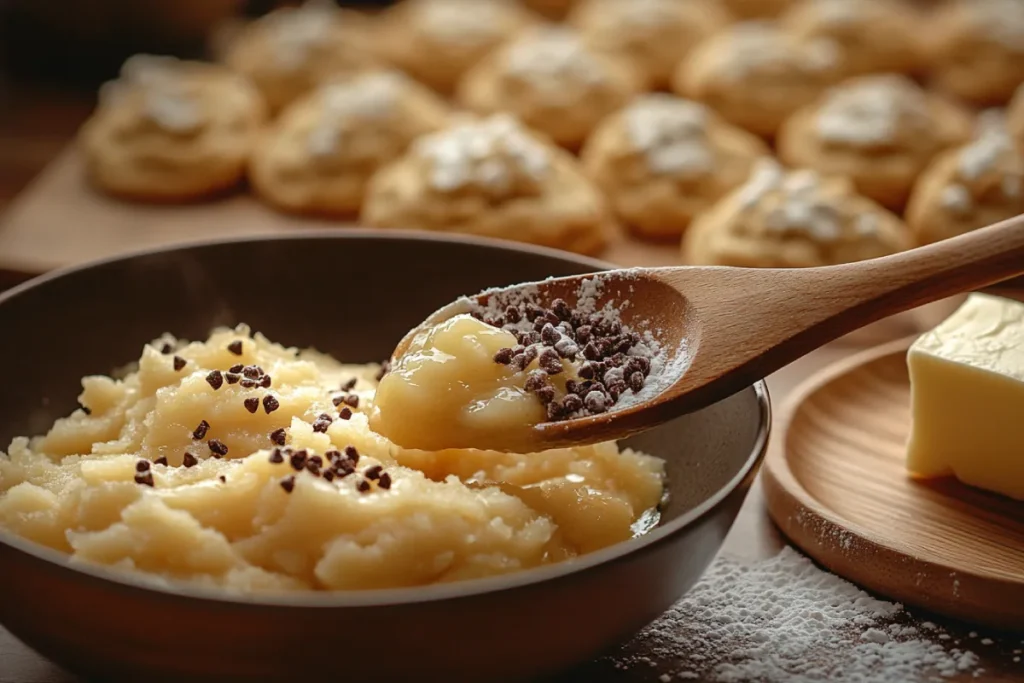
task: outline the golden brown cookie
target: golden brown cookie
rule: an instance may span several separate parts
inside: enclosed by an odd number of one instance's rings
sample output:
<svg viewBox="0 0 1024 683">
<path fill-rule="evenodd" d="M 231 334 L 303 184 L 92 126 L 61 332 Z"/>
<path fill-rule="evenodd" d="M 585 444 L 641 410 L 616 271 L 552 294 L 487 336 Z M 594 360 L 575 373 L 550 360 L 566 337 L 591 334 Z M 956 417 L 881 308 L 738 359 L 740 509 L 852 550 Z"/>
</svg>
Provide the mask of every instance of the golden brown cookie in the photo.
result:
<svg viewBox="0 0 1024 683">
<path fill-rule="evenodd" d="M 801 0 L 723 0 L 723 4 L 735 16 L 742 19 L 754 19 L 775 18 L 788 8 Z"/>
<path fill-rule="evenodd" d="M 451 94 L 463 74 L 494 49 L 537 21 L 537 17 L 512 0 L 405 0 L 382 13 L 377 33 L 379 52 L 394 65 L 442 93 Z"/>
<path fill-rule="evenodd" d="M 1020 149 L 1024 151 L 1024 83 L 1017 90 L 1007 109 L 1007 127 L 1012 138 Z"/>
<path fill-rule="evenodd" d="M 650 94 L 639 98 L 604 121 L 588 141 L 581 153 L 583 168 L 605 193 L 619 219 L 639 235 L 658 238 L 678 238 L 694 217 L 746 180 L 757 159 L 770 154 L 768 147 L 759 137 L 725 122 L 706 106 L 668 94 Z"/>
<path fill-rule="evenodd" d="M 677 70 L 673 79 L 673 89 L 683 96 L 706 103 L 727 120 L 742 128 L 768 138 L 773 136 L 783 121 L 795 110 L 811 101 L 838 79 L 841 69 L 838 48 L 831 40 L 798 41 L 783 33 L 776 24 L 766 22 L 743 22 L 732 26 L 698 44 Z"/>
<path fill-rule="evenodd" d="M 373 53 L 366 19 L 355 12 L 339 9 L 329 2 L 312 0 L 301 6 L 279 8 L 256 20 L 233 39 L 227 47 L 224 59 L 228 66 L 251 79 L 263 94 L 272 111 L 277 112 L 308 91 L 327 81 L 335 81 L 377 68 L 379 64 Z"/>
<path fill-rule="evenodd" d="M 588 254 L 598 252 L 605 244 L 613 224 L 604 199 L 579 168 L 573 156 L 532 133 L 510 115 L 497 115 L 483 119 L 464 121 L 418 140 L 406 155 L 378 172 L 371 181 L 362 212 L 362 221 L 369 226 L 460 232 L 481 236 L 539 244 Z"/>
<path fill-rule="evenodd" d="M 1006 121 L 1000 112 L 993 111 L 984 113 L 974 139 L 966 145 L 944 152 L 933 161 L 917 181 L 907 207 L 906 219 L 918 244 L 932 243 L 974 230 L 1024 213 L 1024 154 L 1012 141 L 1006 128 Z"/>
<path fill-rule="evenodd" d="M 444 127 L 449 117 L 449 107 L 432 91 L 397 72 L 374 72 L 340 83 L 323 86 L 287 108 L 264 136 L 255 153 L 250 168 L 250 180 L 258 194 L 276 207 L 295 212 L 335 215 L 355 215 L 359 212 L 369 179 L 378 169 L 402 155 L 414 139 Z"/>
<path fill-rule="evenodd" d="M 265 106 L 256 89 L 242 77 L 218 65 L 178 60 L 172 57 L 137 55 L 124 62 L 119 79 L 103 85 L 97 109 L 81 130 L 79 140 L 89 178 L 98 187 L 110 193 L 142 200 L 163 201 L 182 201 L 213 194 L 233 186 L 244 177 L 245 167 L 265 117 Z"/>
<path fill-rule="evenodd" d="M 825 177 L 806 169 L 787 172 L 773 160 L 761 159 L 747 182 L 697 218 L 683 238 L 683 255 L 688 264 L 786 268 L 826 266 L 869 259 L 901 251 L 910 247 L 909 231 L 900 219 L 871 200 L 857 194 L 849 181 L 843 178 Z"/>
<path fill-rule="evenodd" d="M 841 175 L 851 178 L 859 192 L 892 209 L 902 208 L 917 176 L 938 152 L 963 142 L 970 136 L 971 120 L 968 113 L 940 96 L 925 91 L 908 78 L 897 75 L 873 75 L 851 79 L 830 90 L 815 102 L 795 113 L 781 128 L 777 147 L 780 158 L 791 166 L 813 168 L 827 175 Z"/>
<path fill-rule="evenodd" d="M 642 75 L 649 87 L 659 89 L 668 87 L 675 69 L 697 42 L 726 26 L 731 19 L 718 0 L 586 0 L 571 14 L 570 21 L 579 28 L 587 45 L 594 49 L 627 61 Z"/>
<path fill-rule="evenodd" d="M 1019 0 L 950 0 L 934 11 L 934 18 L 924 34 L 927 38 L 929 66 L 935 85 L 950 94 L 978 104 L 1003 104 L 1008 101 L 1017 87 L 1024 82 L 1024 3 Z"/>
<path fill-rule="evenodd" d="M 914 73 L 923 65 L 924 57 L 920 34 L 921 14 L 902 0 L 810 0 L 789 9 L 780 20 L 784 29 L 801 41 L 830 40 L 836 44 L 840 53 L 839 61 L 845 76 L 853 76 L 879 72 Z"/>
<path fill-rule="evenodd" d="M 457 100 L 470 109 L 483 114 L 506 112 L 513 114 L 528 126 L 542 132 L 557 143 L 571 149 L 577 149 L 603 117 L 624 105 L 642 89 L 638 77 L 628 65 L 614 57 L 598 53 L 587 47 L 576 32 L 563 27 L 545 26 L 527 32 L 488 56 L 467 74 L 458 89 Z"/>
</svg>

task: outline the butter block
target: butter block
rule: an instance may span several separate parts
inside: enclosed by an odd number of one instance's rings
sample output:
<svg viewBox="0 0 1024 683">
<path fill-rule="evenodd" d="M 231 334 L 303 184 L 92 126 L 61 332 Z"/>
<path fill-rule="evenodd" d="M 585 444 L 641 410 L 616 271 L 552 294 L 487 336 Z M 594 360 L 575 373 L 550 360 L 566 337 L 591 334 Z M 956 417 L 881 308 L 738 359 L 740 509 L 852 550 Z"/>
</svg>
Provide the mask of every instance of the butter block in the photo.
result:
<svg viewBox="0 0 1024 683">
<path fill-rule="evenodd" d="M 934 329 L 921 336 L 911 347 L 908 353 L 912 408 L 912 426 L 905 465 L 912 476 L 923 478 L 954 476 L 966 484 L 1024 501 L 1024 304 L 1003 298 L 973 293 L 958 310 Z"/>
</svg>

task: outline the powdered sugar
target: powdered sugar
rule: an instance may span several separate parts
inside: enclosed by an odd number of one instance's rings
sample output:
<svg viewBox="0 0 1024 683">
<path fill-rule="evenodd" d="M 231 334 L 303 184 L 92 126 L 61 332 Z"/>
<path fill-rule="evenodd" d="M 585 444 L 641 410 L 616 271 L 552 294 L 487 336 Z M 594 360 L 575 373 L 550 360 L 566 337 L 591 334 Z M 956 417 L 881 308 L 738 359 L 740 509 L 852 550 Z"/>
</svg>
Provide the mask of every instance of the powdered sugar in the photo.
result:
<svg viewBox="0 0 1024 683">
<path fill-rule="evenodd" d="M 472 44 L 489 41 L 500 30 L 503 14 L 502 0 L 431 0 L 417 5 L 418 23 L 427 33 L 447 41 Z"/>
<path fill-rule="evenodd" d="M 203 121 L 201 104 L 194 90 L 185 80 L 182 62 L 173 57 L 140 54 L 128 58 L 122 67 L 119 80 L 105 85 L 100 92 L 101 102 L 114 103 L 121 97 L 125 89 L 136 89 L 142 92 L 144 114 L 161 128 L 171 133 L 187 133 L 195 131 Z"/>
<path fill-rule="evenodd" d="M 899 137 L 902 131 L 928 127 L 930 120 L 926 96 L 916 84 L 901 76 L 883 75 L 861 79 L 853 83 L 835 88 L 830 92 L 818 113 L 815 124 L 818 136 L 824 141 L 860 147 L 893 144 Z"/>
<path fill-rule="evenodd" d="M 280 9 L 264 17 L 267 24 L 274 58 L 282 69 L 295 69 L 304 64 L 313 48 L 324 44 L 331 39 L 332 23 L 338 20 L 338 14 L 330 2 L 308 0 L 304 5 Z"/>
<path fill-rule="evenodd" d="M 603 83 L 608 78 L 604 64 L 587 49 L 576 32 L 560 27 L 540 29 L 512 44 L 507 52 L 505 68 L 509 74 L 529 82 L 533 87 L 555 95 L 563 94 L 567 97 L 573 97 L 570 86 L 576 84 L 593 85 Z"/>
<path fill-rule="evenodd" d="M 1024 54 L 1024 4 L 1018 0 L 970 0 L 964 3 L 968 9 L 967 21 L 974 25 L 980 32 L 1001 46 L 1013 52 Z"/>
<path fill-rule="evenodd" d="M 627 108 L 624 115 L 627 135 L 634 148 L 643 153 L 649 168 L 655 173 L 671 175 L 703 175 L 714 168 L 714 155 L 707 138 L 708 112 L 703 105 L 666 94 L 653 94 L 639 98 Z"/>
<path fill-rule="evenodd" d="M 814 171 L 803 169 L 787 173 L 773 160 L 766 158 L 759 162 L 745 185 L 741 188 L 739 198 L 741 210 L 747 211 L 764 202 L 769 194 L 774 194 L 775 198 L 764 213 L 764 226 L 769 232 L 784 235 L 803 235 L 819 242 L 829 243 L 839 241 L 844 235 L 844 217 L 834 199 L 824 194 L 821 178 Z M 856 221 L 853 234 L 858 237 L 869 237 L 877 232 L 877 221 Z"/>
<path fill-rule="evenodd" d="M 977 134 L 974 140 L 961 150 L 958 167 L 958 171 L 962 178 L 969 181 L 974 180 L 993 170 L 1003 155 L 1016 153 L 1015 147 L 1002 118 L 992 112 L 985 112 L 979 119 L 979 124 Z"/>
<path fill-rule="evenodd" d="M 837 680 L 859 683 L 877 683 L 947 677 L 977 669 L 978 659 L 973 652 L 943 648 L 935 626 L 926 633 L 905 623 L 903 606 L 876 599 L 841 578 L 825 572 L 788 547 L 776 557 L 748 565 L 729 558 L 718 558 L 699 583 L 663 617 L 639 634 L 630 648 L 652 653 L 670 670 L 662 676 L 727 683 L 803 683 Z M 615 665 L 625 669 L 641 662 L 624 655 Z"/>
<path fill-rule="evenodd" d="M 729 31 L 727 49 L 721 53 L 725 61 L 725 73 L 730 79 L 739 80 L 755 72 L 766 70 L 792 69 L 796 71 L 818 72 L 832 67 L 838 62 L 839 50 L 835 43 L 827 39 L 812 40 L 805 44 L 798 44 L 792 41 L 770 21 L 747 21 L 733 26 Z"/>
<path fill-rule="evenodd" d="M 395 72 L 379 72 L 360 77 L 352 81 L 328 85 L 321 92 L 323 110 L 317 125 L 311 129 L 307 139 L 308 151 L 314 156 L 330 156 L 338 150 L 342 135 L 342 127 L 347 122 L 355 120 L 374 122 L 385 119 L 391 115 L 397 104 L 403 77 Z"/>
</svg>

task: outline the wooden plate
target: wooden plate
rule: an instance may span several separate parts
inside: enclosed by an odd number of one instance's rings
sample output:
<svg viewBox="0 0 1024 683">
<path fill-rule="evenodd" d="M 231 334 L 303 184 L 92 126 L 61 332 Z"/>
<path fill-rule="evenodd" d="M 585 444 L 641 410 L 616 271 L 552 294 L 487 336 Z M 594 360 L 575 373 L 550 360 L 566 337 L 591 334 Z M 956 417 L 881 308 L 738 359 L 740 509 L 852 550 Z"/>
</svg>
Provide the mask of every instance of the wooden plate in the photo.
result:
<svg viewBox="0 0 1024 683">
<path fill-rule="evenodd" d="M 879 594 L 942 614 L 995 627 L 1024 631 L 1024 504 L 948 480 L 925 482 L 909 479 L 904 468 L 905 442 L 910 430 L 909 381 L 905 357 L 912 339 L 903 339 L 856 355 L 821 371 L 797 388 L 780 413 L 773 445 L 764 468 L 764 485 L 770 515 L 786 536 L 825 567 Z"/>
</svg>

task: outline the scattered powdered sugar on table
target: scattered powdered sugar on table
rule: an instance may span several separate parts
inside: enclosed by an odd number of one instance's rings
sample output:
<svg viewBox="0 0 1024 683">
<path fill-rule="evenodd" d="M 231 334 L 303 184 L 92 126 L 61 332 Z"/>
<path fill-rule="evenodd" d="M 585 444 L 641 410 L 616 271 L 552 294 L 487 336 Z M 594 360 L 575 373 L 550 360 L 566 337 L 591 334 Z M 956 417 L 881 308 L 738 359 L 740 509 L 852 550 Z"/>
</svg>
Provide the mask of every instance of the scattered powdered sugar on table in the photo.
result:
<svg viewBox="0 0 1024 683">
<path fill-rule="evenodd" d="M 793 549 L 787 548 L 772 558 L 748 565 L 727 557 L 719 557 L 698 584 L 662 617 L 639 634 L 628 649 L 648 652 L 672 669 L 658 680 L 704 680 L 725 683 L 805 683 L 836 680 L 854 683 L 885 683 L 909 680 L 940 680 L 968 671 L 980 676 L 979 659 L 972 651 L 945 648 L 940 627 L 928 622 L 918 627 L 904 623 L 906 616 L 902 605 L 876 599 L 845 580 L 820 569 Z M 652 659 L 623 656 L 614 661 L 617 668 L 655 664 Z"/>
</svg>

